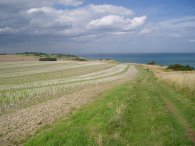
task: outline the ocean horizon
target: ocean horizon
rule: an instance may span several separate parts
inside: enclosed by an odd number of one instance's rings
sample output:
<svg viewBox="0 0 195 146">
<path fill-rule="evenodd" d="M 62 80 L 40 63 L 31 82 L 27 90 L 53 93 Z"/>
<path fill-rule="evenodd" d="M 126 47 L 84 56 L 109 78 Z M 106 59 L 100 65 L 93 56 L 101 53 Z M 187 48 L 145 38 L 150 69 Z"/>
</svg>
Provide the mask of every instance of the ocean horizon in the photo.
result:
<svg viewBox="0 0 195 146">
<path fill-rule="evenodd" d="M 111 53 L 97 54 L 93 53 L 95 54 L 80 54 L 81 57 L 83 57 L 91 59 L 112 59 L 120 62 L 127 63 L 138 63 L 145 64 L 150 61 L 154 61 L 156 64 L 161 65 L 165 65 L 167 66 L 171 64 L 176 64 L 189 65 L 195 68 L 195 53 L 121 53 L 115 54 L 117 53 Z"/>
</svg>

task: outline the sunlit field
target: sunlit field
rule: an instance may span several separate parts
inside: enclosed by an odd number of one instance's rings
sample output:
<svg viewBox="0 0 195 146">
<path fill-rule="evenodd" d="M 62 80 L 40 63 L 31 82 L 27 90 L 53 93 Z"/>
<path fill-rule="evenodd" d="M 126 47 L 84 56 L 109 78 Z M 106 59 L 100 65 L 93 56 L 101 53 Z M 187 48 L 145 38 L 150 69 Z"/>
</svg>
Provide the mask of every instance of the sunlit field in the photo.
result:
<svg viewBox="0 0 195 146">
<path fill-rule="evenodd" d="M 48 62 L 37 62 L 15 63 L 1 63 L 0 66 L 1 69 L 0 74 L 0 87 L 1 95 L 0 93 L 1 109 L 2 113 L 6 111 L 7 109 L 19 107 L 35 103 L 40 100 L 43 101 L 49 98 L 56 98 L 67 94 L 84 87 L 90 84 L 95 84 L 103 82 L 115 80 L 119 79 L 122 75 L 128 71 L 129 67 L 128 65 L 124 65 L 114 64 L 102 62 L 73 62 L 55 62 L 54 63 Z"/>
<path fill-rule="evenodd" d="M 49 145 L 53 146 L 58 145 L 63 145 L 67 146 L 72 145 L 84 146 L 89 145 L 103 145 L 107 146 L 116 145 L 120 146 L 127 145 L 131 145 L 150 146 L 154 145 L 159 146 L 165 146 L 169 145 L 174 146 L 180 145 L 181 146 L 193 146 L 195 132 L 193 130 L 195 117 L 194 106 L 192 102 L 185 96 L 154 77 L 153 73 L 140 67 L 137 67 L 138 72 L 133 80 L 120 84 L 117 86 L 104 92 L 98 96 L 97 100 L 79 109 L 65 118 L 61 118 L 53 124 L 47 126 L 30 138 L 23 144 L 26 146 L 35 146 Z"/>
<path fill-rule="evenodd" d="M 195 0 L 112 0 L 30 0 L 0 0 L 0 146 L 195 146 Z"/>
<path fill-rule="evenodd" d="M 7 145 L 50 145 L 52 146 L 59 145 L 126 145 L 130 144 L 135 145 L 193 145 L 194 139 L 195 116 L 194 107 L 194 72 L 175 72 L 171 71 L 167 72 L 166 69 L 159 66 L 150 66 L 144 65 L 119 63 L 112 61 L 105 60 L 93 61 L 39 61 L 4 62 L 0 63 L 0 136 L 0 145 Z"/>
<path fill-rule="evenodd" d="M 92 100 L 94 96 L 102 92 L 106 89 L 110 88 L 133 77 L 137 72 L 134 66 L 126 64 L 111 63 L 106 61 L 70 61 L 42 62 L 34 61 L 32 62 L 8 62 L 0 63 L 0 115 L 1 113 L 0 122 L 0 133 L 6 141 L 21 141 L 31 133 L 34 133 L 38 127 L 41 127 L 48 123 L 50 123 L 63 115 L 68 113 L 74 109 Z"/>
</svg>

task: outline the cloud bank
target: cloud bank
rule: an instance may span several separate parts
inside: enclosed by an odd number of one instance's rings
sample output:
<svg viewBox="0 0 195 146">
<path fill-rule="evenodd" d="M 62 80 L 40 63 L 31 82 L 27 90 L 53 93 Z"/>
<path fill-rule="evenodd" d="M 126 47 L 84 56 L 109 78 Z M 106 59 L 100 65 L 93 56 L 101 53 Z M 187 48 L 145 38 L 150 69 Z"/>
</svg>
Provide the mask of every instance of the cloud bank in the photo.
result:
<svg viewBox="0 0 195 146">
<path fill-rule="evenodd" d="M 1 10 L 0 34 L 16 34 L 32 36 L 51 36 L 69 38 L 84 37 L 89 36 L 93 36 L 120 34 L 124 34 L 132 31 L 138 28 L 144 24 L 147 18 L 146 16 L 142 16 L 134 17 L 132 10 L 126 8 L 121 6 L 107 5 L 109 4 L 100 5 L 96 5 L 92 4 L 84 6 L 79 6 L 85 1 L 81 0 L 62 0 L 52 1 L 44 0 L 40 2 L 36 0 L 29 2 L 23 0 L 19 0 L 17 4 L 14 0 L 7 0 L 1 4 L 8 8 Z M 72 6 L 78 6 L 71 9 L 58 9 L 52 6 L 57 3 L 63 4 L 65 6 L 71 5 Z M 25 7 L 19 7 L 21 3 Z M 15 12 L 15 13 L 8 11 L 9 9 Z"/>
<path fill-rule="evenodd" d="M 11 49 L 19 48 L 39 48 L 44 50 L 46 48 L 67 48 L 88 48 L 86 52 L 92 48 L 106 50 L 116 48 L 124 48 L 124 52 L 126 47 L 131 46 L 130 49 L 137 48 L 145 48 L 148 43 L 148 48 L 157 46 L 158 48 L 160 43 L 162 47 L 166 44 L 172 46 L 179 43 L 185 46 L 188 44 L 193 44 L 195 36 L 194 29 L 195 31 L 195 16 L 183 16 L 175 18 L 174 17 L 160 21 L 152 21 L 149 14 L 142 13 L 138 15 L 135 11 L 127 7 L 109 4 L 100 4 L 98 5 L 85 3 L 85 0 L 35 0 L 31 1 L 23 0 L 4 0 L 0 2 L 0 48 L 13 48 Z M 192 49 L 192 45 L 188 47 Z"/>
</svg>

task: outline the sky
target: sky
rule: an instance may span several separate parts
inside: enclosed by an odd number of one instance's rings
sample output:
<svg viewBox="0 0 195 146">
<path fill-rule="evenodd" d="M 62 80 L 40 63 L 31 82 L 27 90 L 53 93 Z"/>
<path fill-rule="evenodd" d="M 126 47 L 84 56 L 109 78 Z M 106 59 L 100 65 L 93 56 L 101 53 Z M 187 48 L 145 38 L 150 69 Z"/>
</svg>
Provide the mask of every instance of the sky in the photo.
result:
<svg viewBox="0 0 195 146">
<path fill-rule="evenodd" d="M 195 52 L 195 0 L 30 0 L 0 0 L 0 53 L 36 52 L 75 54 L 106 53 L 150 53 L 173 52 L 181 52 L 185 53 L 190 52 Z"/>
</svg>

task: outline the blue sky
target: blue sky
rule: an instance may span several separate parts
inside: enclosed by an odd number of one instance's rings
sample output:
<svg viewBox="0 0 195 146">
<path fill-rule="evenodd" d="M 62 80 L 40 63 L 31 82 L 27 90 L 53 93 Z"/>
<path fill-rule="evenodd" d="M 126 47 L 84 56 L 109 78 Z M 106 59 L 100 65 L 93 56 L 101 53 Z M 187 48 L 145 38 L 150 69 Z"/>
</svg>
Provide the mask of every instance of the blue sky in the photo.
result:
<svg viewBox="0 0 195 146">
<path fill-rule="evenodd" d="M 74 53 L 78 54 L 93 53 L 132 53 L 167 52 L 195 52 L 195 0 L 146 0 L 93 0 L 42 0 L 41 2 L 38 0 L 29 1 L 21 0 L 10 0 L 0 2 L 0 52 L 16 52 L 33 51 L 59 53 Z"/>
</svg>

